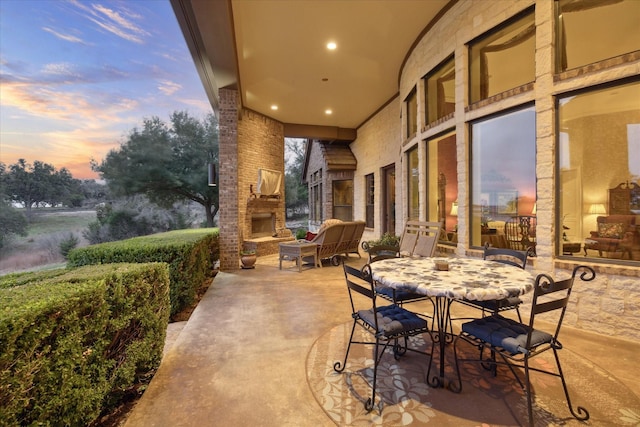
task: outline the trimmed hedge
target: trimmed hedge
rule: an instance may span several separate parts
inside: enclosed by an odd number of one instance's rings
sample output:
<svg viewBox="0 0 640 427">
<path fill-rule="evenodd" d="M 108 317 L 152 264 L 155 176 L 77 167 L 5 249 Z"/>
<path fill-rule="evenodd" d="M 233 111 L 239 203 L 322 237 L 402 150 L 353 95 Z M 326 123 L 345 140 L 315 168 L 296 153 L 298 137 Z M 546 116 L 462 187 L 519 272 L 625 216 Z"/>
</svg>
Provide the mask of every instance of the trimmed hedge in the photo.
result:
<svg viewBox="0 0 640 427">
<path fill-rule="evenodd" d="M 132 263 L 165 262 L 169 265 L 171 282 L 170 287 L 171 315 L 175 314 L 192 304 L 196 297 L 196 292 L 213 268 L 213 264 L 219 257 L 218 229 L 213 227 L 208 229 L 192 229 L 178 230 L 133 238 L 120 241 L 98 244 L 72 250 L 68 256 L 68 267 L 74 267 L 88 265 L 128 262 Z"/>
<path fill-rule="evenodd" d="M 85 425 L 97 419 L 104 407 L 117 400 L 119 395 L 136 383 L 139 377 L 158 367 L 161 359 L 169 316 L 169 270 L 165 263 L 114 264 L 48 272 L 19 274 L 0 277 L 0 425 L 49 425 L 58 426 Z"/>
</svg>

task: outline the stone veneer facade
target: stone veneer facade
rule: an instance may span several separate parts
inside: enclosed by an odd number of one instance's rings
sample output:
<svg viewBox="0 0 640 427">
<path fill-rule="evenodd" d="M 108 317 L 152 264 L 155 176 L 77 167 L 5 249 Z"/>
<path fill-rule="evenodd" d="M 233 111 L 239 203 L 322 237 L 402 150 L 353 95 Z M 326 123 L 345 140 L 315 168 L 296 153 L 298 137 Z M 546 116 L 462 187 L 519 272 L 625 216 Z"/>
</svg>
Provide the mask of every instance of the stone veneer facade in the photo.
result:
<svg viewBox="0 0 640 427">
<path fill-rule="evenodd" d="M 531 261 L 532 273 L 550 272 L 557 278 L 569 277 L 574 266 L 585 262 L 580 257 L 558 259 L 555 255 L 555 196 L 556 192 L 555 159 L 555 95 L 561 93 L 640 74 L 640 54 L 636 52 L 559 75 L 554 74 L 554 1 L 516 0 L 505 2 L 471 0 L 457 2 L 433 25 L 409 55 L 401 73 L 399 96 L 358 129 L 358 139 L 350 146 L 359 163 L 354 180 L 354 218 L 363 218 L 365 214 L 365 174 L 375 173 L 375 201 L 376 205 L 375 228 L 365 230 L 364 241 L 381 234 L 381 168 L 392 163 L 396 168 L 396 229 L 401 231 L 406 215 L 407 197 L 406 190 L 408 173 L 404 155 L 407 150 L 418 145 L 420 170 L 426 170 L 426 140 L 453 129 L 457 137 L 459 212 L 469 211 L 466 205 L 469 195 L 469 152 L 470 142 L 468 124 L 472 120 L 529 103 L 535 103 L 537 133 L 537 209 L 538 223 L 536 251 L 539 255 Z M 536 42 L 536 82 L 469 106 L 467 93 L 468 75 L 466 69 L 468 58 L 467 42 L 535 4 Z M 590 259 L 586 263 L 598 272 L 594 282 L 579 283 L 574 289 L 565 321 L 569 326 L 632 339 L 640 340 L 640 266 L 597 263 Z M 407 139 L 403 138 L 404 122 L 403 101 L 415 86 L 421 99 L 418 103 L 418 119 L 424 118 L 424 75 L 452 54 L 456 59 L 456 111 L 454 115 L 434 124 L 419 123 L 419 132 Z M 468 217 L 460 215 L 458 243 L 454 250 L 460 255 L 481 256 L 481 251 L 469 247 Z M 426 194 L 426 179 L 422 173 L 419 182 L 421 195 Z M 420 199 L 421 219 L 426 219 L 426 200 Z M 521 311 L 525 314 L 529 308 L 525 305 Z"/>
<path fill-rule="evenodd" d="M 584 262 L 581 256 L 559 258 L 555 257 L 556 191 L 555 154 L 556 128 L 555 96 L 566 92 L 640 75 L 640 53 L 636 52 L 558 75 L 554 73 L 554 2 L 547 0 L 513 0 L 509 1 L 459 0 L 430 26 L 408 55 L 400 73 L 399 95 L 358 128 L 358 137 L 350 146 L 358 162 L 354 177 L 354 219 L 365 218 L 365 175 L 375 173 L 375 211 L 374 228 L 365 230 L 363 240 L 379 237 L 382 229 L 382 167 L 396 165 L 396 230 L 402 230 L 406 216 L 407 198 L 407 168 L 404 152 L 418 145 L 420 171 L 426 168 L 426 140 L 445 132 L 456 131 L 459 212 L 468 211 L 469 185 L 469 122 L 501 111 L 531 103 L 536 107 L 537 214 L 538 220 L 536 256 L 530 264 L 533 273 L 548 272 L 559 278 L 567 277 L 574 266 Z M 236 92 L 221 90 L 221 113 L 220 155 L 221 167 L 221 269 L 238 269 L 238 252 L 243 232 L 239 226 L 244 222 L 249 183 L 255 183 L 257 166 L 261 164 L 270 169 L 283 168 L 283 130 L 279 123 L 251 112 L 238 112 L 231 101 L 236 102 Z M 468 55 L 466 43 L 531 6 L 535 6 L 536 44 L 536 82 L 469 106 L 467 91 L 468 79 L 467 67 Z M 580 283 L 575 287 L 566 317 L 566 324 L 578 328 L 640 341 L 640 267 L 636 265 L 618 265 L 589 259 L 587 263 L 596 269 L 598 276 L 594 282 Z M 402 132 L 406 127 L 402 100 L 417 86 L 419 121 L 423 116 L 424 95 L 423 76 L 453 53 L 455 60 L 455 114 L 433 124 L 419 123 L 417 134 L 405 139 Z M 460 255 L 480 256 L 481 251 L 470 247 L 468 218 L 462 215 L 458 218 L 459 229 L 457 246 L 446 248 Z M 426 219 L 427 201 L 422 197 L 419 204 L 422 219 Z M 419 183 L 420 195 L 426 194 L 426 178 L 421 174 Z M 252 155 L 254 149 L 263 150 L 259 155 Z M 528 310 L 526 296 L 523 314 Z M 264 146 L 274 144 L 272 149 Z"/>
</svg>

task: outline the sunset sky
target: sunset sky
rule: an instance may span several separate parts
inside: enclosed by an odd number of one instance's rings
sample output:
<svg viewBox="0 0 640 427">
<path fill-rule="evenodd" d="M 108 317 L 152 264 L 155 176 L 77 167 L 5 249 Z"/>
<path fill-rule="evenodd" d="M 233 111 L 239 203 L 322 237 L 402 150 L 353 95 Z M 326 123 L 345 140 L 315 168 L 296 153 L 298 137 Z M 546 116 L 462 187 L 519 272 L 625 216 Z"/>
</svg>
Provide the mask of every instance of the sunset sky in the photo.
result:
<svg viewBox="0 0 640 427">
<path fill-rule="evenodd" d="M 141 125 L 143 118 L 157 116 L 166 121 L 172 112 L 185 110 L 199 119 L 212 111 L 168 0 L 89 1 L 59 0 L 0 0 L 0 162 L 10 166 L 22 157 L 29 163 L 38 160 L 51 164 L 58 169 L 65 167 L 78 179 L 99 178 L 90 168 L 91 159 L 101 161 L 110 149 L 118 147 L 130 130 Z"/>
</svg>

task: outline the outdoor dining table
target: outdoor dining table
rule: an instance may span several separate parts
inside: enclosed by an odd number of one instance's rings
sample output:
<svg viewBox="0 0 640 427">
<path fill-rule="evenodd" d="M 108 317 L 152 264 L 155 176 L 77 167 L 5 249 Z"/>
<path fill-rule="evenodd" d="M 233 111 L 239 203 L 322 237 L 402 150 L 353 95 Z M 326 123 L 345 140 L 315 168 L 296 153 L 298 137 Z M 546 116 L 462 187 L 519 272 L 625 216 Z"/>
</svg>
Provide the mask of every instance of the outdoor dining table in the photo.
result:
<svg viewBox="0 0 640 427">
<path fill-rule="evenodd" d="M 476 301 L 493 300 L 522 295 L 533 290 L 536 277 L 526 270 L 502 263 L 475 258 L 454 257 L 448 258 L 431 258 L 401 257 L 382 260 L 371 264 L 372 278 L 379 284 L 398 290 L 402 290 L 432 297 L 434 301 L 434 327 L 439 347 L 440 364 L 438 377 L 427 378 L 429 384 L 435 387 L 444 387 L 444 359 L 447 334 L 446 329 L 450 319 L 450 306 L 453 301 L 466 299 Z M 436 270 L 436 264 L 448 263 L 448 271 Z"/>
</svg>

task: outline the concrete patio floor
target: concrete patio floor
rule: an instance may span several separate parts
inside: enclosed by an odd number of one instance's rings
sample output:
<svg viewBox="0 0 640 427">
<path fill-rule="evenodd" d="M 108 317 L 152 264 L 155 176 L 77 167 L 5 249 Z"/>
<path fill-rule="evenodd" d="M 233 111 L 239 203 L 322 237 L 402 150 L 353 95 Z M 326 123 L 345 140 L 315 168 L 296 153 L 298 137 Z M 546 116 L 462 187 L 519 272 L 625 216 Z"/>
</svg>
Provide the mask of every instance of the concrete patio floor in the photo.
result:
<svg viewBox="0 0 640 427">
<path fill-rule="evenodd" d="M 255 269 L 219 273 L 189 320 L 182 329 L 177 324 L 173 329 L 180 332 L 171 341 L 160 367 L 148 388 L 127 419 L 126 427 L 151 426 L 334 426 L 316 401 L 307 383 L 305 365 L 308 351 L 318 337 L 332 327 L 350 321 L 350 308 L 342 268 L 327 264 L 322 268 L 306 268 L 299 274 L 294 262 L 284 262 L 282 271 L 278 269 L 278 255 L 259 257 Z M 639 397 L 640 387 L 636 374 L 640 343 L 613 339 L 600 335 L 565 327 L 561 333 L 562 342 L 567 348 L 607 370 Z M 466 307 L 456 303 L 454 315 L 464 315 Z M 362 265 L 366 260 L 351 256 L 347 263 Z"/>
</svg>

